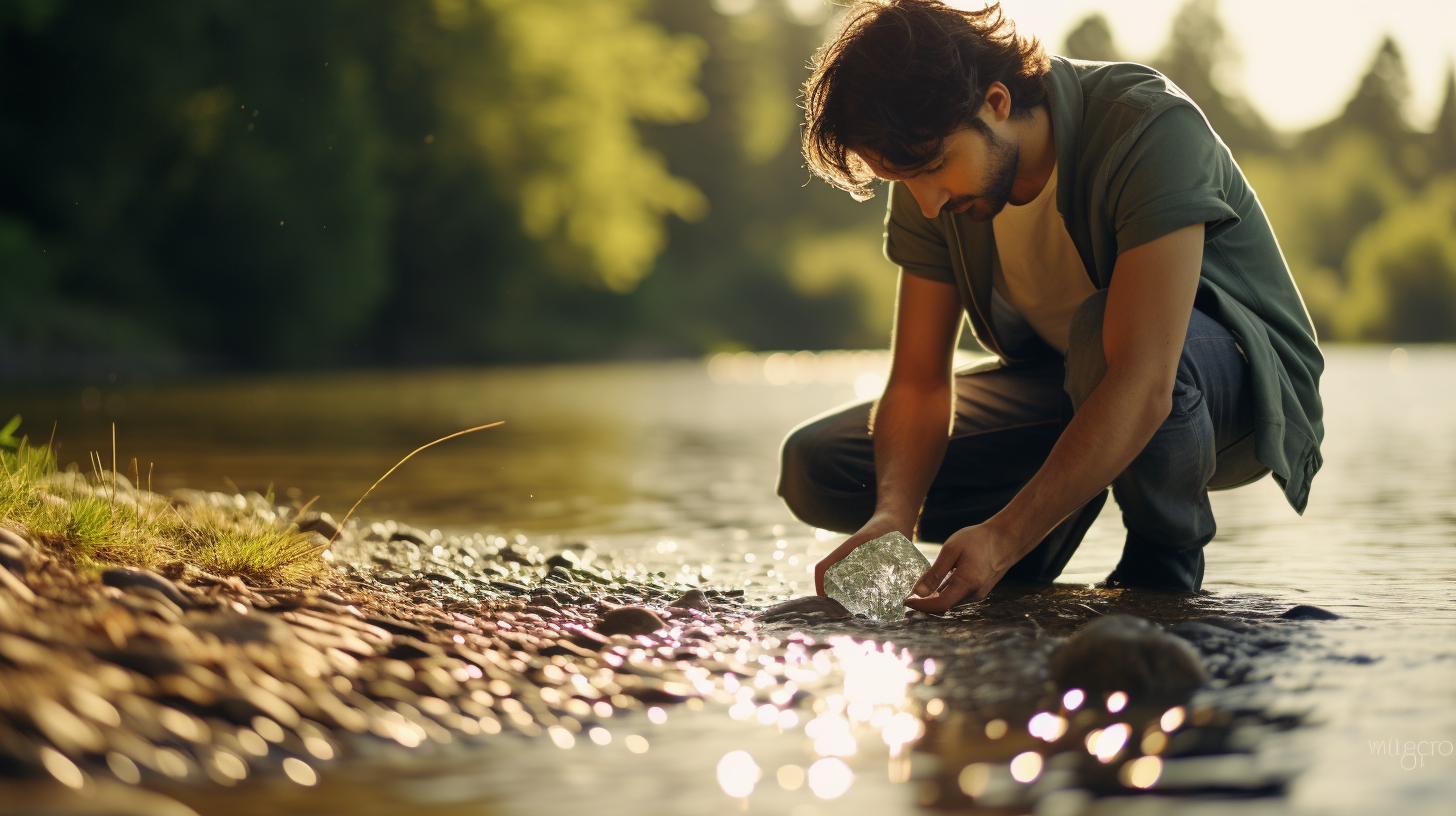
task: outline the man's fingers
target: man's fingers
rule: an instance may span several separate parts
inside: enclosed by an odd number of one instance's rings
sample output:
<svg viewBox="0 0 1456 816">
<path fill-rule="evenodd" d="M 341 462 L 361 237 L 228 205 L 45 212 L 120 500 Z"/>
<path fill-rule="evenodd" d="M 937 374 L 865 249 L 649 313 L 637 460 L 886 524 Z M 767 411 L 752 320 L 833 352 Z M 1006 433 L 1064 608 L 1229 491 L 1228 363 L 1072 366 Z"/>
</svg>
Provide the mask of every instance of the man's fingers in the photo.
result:
<svg viewBox="0 0 1456 816">
<path fill-rule="evenodd" d="M 933 600 L 934 611 L 939 612 L 947 611 L 961 601 L 974 588 L 975 578 L 970 574 L 970 570 L 961 569 L 956 571 L 952 576 L 946 587 L 943 588 Z"/>
<path fill-rule="evenodd" d="M 956 560 L 956 555 L 951 547 L 942 547 L 935 561 L 915 587 L 912 594 L 921 598 L 928 598 L 940 587 Z"/>
<path fill-rule="evenodd" d="M 942 613 L 952 608 L 974 589 L 981 589 L 975 570 L 962 558 L 957 558 L 954 567 L 948 578 L 943 580 L 944 586 L 937 586 L 938 591 L 934 590 L 923 593 L 919 592 L 920 587 L 925 585 L 933 576 L 928 573 L 921 585 L 917 586 L 917 596 L 906 600 L 907 605 L 920 611 L 934 613 Z M 943 567 L 939 557 L 931 572 Z M 943 557 L 949 547 L 942 550 Z"/>
<path fill-rule="evenodd" d="M 864 539 L 857 535 L 851 537 L 817 563 L 814 570 L 815 578 L 816 593 L 822 596 L 826 595 L 824 584 L 824 576 L 828 568 L 839 562 L 857 547 Z"/>
</svg>

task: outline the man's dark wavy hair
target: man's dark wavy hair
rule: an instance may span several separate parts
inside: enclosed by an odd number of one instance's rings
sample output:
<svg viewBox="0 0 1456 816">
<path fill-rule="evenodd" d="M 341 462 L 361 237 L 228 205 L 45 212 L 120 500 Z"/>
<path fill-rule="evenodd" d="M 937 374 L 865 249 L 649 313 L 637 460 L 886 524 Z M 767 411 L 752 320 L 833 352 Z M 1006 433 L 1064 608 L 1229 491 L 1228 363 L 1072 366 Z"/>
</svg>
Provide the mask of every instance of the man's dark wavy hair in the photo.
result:
<svg viewBox="0 0 1456 816">
<path fill-rule="evenodd" d="M 911 173 L 939 159 L 943 138 L 963 128 L 986 128 L 977 117 L 988 85 L 999 80 L 1010 90 L 1013 115 L 1024 115 L 1047 98 L 1043 79 L 1050 62 L 1037 39 L 1020 36 L 996 3 L 974 12 L 953 8 L 938 0 L 861 0 L 848 11 L 839 32 L 817 52 L 803 93 L 806 118 L 802 141 L 804 156 L 812 172 L 861 201 L 873 197 L 874 174 L 855 151 L 868 150 L 897 170 Z"/>
</svg>

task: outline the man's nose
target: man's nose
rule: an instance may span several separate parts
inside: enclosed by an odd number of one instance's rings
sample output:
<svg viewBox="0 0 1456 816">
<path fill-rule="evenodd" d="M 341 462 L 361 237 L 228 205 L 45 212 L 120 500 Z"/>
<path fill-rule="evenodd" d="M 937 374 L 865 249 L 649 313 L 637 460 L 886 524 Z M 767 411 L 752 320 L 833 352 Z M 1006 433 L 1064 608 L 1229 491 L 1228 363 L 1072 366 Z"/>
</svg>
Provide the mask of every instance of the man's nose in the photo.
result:
<svg viewBox="0 0 1456 816">
<path fill-rule="evenodd" d="M 913 196 L 922 210 L 922 214 L 928 219 L 937 218 L 943 206 L 950 198 L 949 192 L 942 186 L 923 183 L 918 185 L 912 183 L 908 185 Z"/>
</svg>

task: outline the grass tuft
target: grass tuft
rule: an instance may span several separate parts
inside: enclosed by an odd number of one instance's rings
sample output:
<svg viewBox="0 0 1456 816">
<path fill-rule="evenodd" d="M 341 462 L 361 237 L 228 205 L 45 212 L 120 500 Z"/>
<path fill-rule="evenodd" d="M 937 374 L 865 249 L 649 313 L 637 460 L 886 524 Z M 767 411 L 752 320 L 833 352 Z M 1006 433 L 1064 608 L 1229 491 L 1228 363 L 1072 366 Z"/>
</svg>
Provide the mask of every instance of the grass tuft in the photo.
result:
<svg viewBox="0 0 1456 816">
<path fill-rule="evenodd" d="M 178 561 L 219 576 L 238 575 L 260 583 L 281 584 L 302 582 L 319 576 L 324 566 L 317 537 L 279 519 L 269 508 L 251 505 L 240 497 L 236 503 L 206 502 L 175 503 L 144 489 L 136 489 L 124 476 L 95 467 L 90 479 L 77 472 L 58 471 L 50 449 L 32 446 L 22 439 L 11 449 L 0 448 L 0 523 L 20 529 L 69 558 L 79 571 L 97 571 L 114 566 L 134 566 L 154 569 Z"/>
</svg>

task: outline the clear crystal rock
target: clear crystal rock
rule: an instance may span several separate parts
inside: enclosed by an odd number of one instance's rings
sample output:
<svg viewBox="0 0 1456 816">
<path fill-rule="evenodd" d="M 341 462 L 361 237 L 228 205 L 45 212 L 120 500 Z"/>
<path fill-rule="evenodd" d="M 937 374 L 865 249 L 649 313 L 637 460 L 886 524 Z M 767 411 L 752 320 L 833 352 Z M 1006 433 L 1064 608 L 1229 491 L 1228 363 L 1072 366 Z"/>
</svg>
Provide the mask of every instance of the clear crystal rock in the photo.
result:
<svg viewBox="0 0 1456 816">
<path fill-rule="evenodd" d="M 893 532 L 859 546 L 843 559 L 826 570 L 823 580 L 826 594 L 843 604 L 850 611 L 884 621 L 903 620 L 906 611 L 903 602 L 930 567 L 930 563 L 910 541 L 899 532 Z"/>
</svg>

